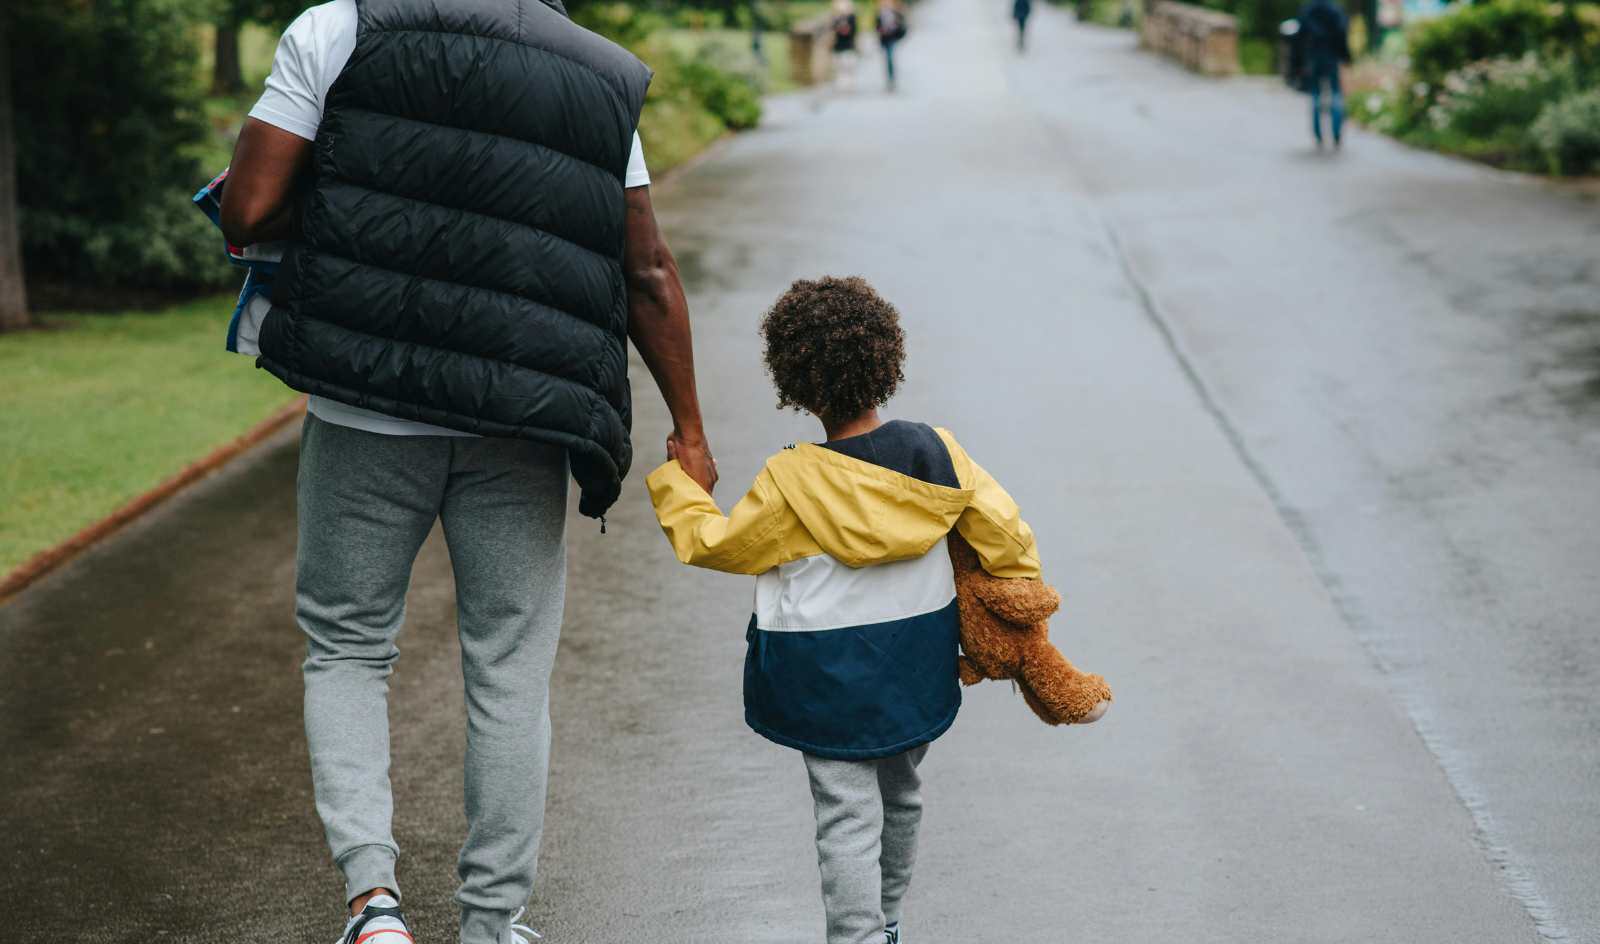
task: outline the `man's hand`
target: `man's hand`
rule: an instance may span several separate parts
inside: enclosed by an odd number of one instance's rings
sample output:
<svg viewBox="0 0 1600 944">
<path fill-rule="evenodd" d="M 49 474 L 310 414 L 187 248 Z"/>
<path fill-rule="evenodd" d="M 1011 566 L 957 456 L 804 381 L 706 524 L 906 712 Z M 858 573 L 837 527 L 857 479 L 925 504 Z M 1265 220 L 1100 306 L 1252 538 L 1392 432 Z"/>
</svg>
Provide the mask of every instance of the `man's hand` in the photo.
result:
<svg viewBox="0 0 1600 944">
<path fill-rule="evenodd" d="M 708 444 L 703 437 L 695 441 L 689 441 L 680 437 L 675 431 L 667 440 L 667 455 L 669 460 L 676 460 L 689 476 L 709 494 L 713 491 L 718 478 L 715 458 L 711 456 Z"/>
<path fill-rule="evenodd" d="M 661 236 L 651 205 L 648 187 L 636 187 L 625 190 L 626 210 L 624 265 L 629 297 L 629 335 L 655 380 L 672 417 L 674 429 L 667 442 L 668 457 L 677 459 L 688 474 L 710 494 L 717 480 L 716 466 L 705 438 L 696 391 L 691 333 L 687 306 L 674 257 Z"/>
</svg>

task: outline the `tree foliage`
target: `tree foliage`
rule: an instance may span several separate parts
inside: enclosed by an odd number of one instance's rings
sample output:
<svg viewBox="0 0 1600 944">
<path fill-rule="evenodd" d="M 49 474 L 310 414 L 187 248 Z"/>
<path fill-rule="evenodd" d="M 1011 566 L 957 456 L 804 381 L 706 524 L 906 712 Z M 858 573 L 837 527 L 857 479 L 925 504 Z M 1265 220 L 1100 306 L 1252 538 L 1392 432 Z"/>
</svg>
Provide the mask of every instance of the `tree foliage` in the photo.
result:
<svg viewBox="0 0 1600 944">
<path fill-rule="evenodd" d="M 204 229 L 204 219 L 184 206 L 202 173 L 194 154 L 206 131 L 196 70 L 198 54 L 193 34 L 195 0 L 66 0 L 62 2 L 20 4 L 14 8 L 11 73 L 14 92 L 18 183 L 25 263 L 30 276 L 63 282 L 169 288 L 215 283 L 218 278 L 215 234 Z"/>
<path fill-rule="evenodd" d="M 217 5 L 216 17 L 218 21 L 239 25 L 253 23 L 280 29 L 286 26 L 301 12 L 319 0 L 213 0 Z"/>
<path fill-rule="evenodd" d="M 1276 40 L 1280 23 L 1285 20 L 1296 16 L 1303 5 L 1303 0 L 1202 0 L 1202 5 L 1232 14 L 1237 18 L 1240 36 Z"/>
<path fill-rule="evenodd" d="M 308 0 L 201 0 L 214 8 L 209 13 L 215 28 L 213 75 L 211 89 L 214 94 L 229 95 L 244 91 L 245 81 L 242 73 L 239 43 L 241 26 L 250 22 L 281 29 L 310 4 Z"/>
</svg>

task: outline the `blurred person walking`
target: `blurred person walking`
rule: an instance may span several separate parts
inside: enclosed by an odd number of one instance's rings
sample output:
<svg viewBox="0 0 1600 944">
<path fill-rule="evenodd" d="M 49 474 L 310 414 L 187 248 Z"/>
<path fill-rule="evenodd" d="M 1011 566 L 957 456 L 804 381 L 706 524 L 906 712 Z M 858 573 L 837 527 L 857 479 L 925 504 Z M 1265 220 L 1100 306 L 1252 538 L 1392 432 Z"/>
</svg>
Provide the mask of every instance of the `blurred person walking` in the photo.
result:
<svg viewBox="0 0 1600 944">
<path fill-rule="evenodd" d="M 334 0 L 303 12 L 280 39 L 265 90 L 242 129 L 221 207 L 223 231 L 234 245 L 290 241 L 260 333 L 261 366 L 310 397 L 299 459 L 296 618 L 309 643 L 303 670 L 305 723 L 316 803 L 349 906 L 342 944 L 410 942 L 396 871 L 387 697 L 414 559 L 436 522 L 441 522 L 454 570 L 466 706 L 465 839 L 457 866 L 462 944 L 514 944 L 538 936 L 517 921 L 533 889 L 543 825 L 550 742 L 549 683 L 563 615 L 568 474 L 581 487 L 580 513 L 604 519 L 631 461 L 627 339 L 631 339 L 655 378 L 673 419 L 672 448 L 707 489 L 716 481 L 697 401 L 688 313 L 675 262 L 657 228 L 637 125 L 651 73 L 632 53 L 569 21 L 560 1 Z"/>
<path fill-rule="evenodd" d="M 1330 127 L 1334 148 L 1341 148 L 1344 111 L 1340 74 L 1340 65 L 1351 61 L 1348 43 L 1348 23 L 1345 13 L 1330 0 L 1311 0 L 1298 15 L 1299 28 L 1295 40 L 1302 66 L 1302 89 L 1310 94 L 1312 129 L 1317 146 L 1323 147 L 1322 115 L 1325 88 Z"/>
<path fill-rule="evenodd" d="M 1031 14 L 1032 5 L 1031 0 L 1013 0 L 1012 15 L 1017 25 L 1017 33 L 1016 48 L 1020 52 L 1025 51 L 1025 38 L 1027 22 Z"/>
<path fill-rule="evenodd" d="M 887 89 L 893 91 L 896 87 L 896 78 L 894 60 L 894 51 L 898 42 L 904 38 L 907 32 L 905 11 L 898 0 L 879 0 L 875 21 L 876 31 L 885 62 Z"/>
<path fill-rule="evenodd" d="M 841 87 L 848 88 L 853 87 L 855 74 L 859 61 L 857 43 L 859 28 L 858 19 L 852 0 L 834 0 L 832 8 L 832 27 L 833 35 L 832 56 Z"/>
</svg>

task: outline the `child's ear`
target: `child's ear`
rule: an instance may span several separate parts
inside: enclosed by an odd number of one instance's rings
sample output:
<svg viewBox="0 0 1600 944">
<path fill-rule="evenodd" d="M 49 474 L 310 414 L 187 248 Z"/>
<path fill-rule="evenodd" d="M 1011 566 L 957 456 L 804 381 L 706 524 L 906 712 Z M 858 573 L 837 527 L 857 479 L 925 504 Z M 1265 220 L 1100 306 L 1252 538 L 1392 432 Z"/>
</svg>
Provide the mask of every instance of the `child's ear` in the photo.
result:
<svg viewBox="0 0 1600 944">
<path fill-rule="evenodd" d="M 1057 591 L 1039 579 L 1008 578 L 979 579 L 974 589 L 975 596 L 992 612 L 1003 621 L 1018 626 L 1028 626 L 1044 621 L 1059 609 L 1061 600 Z"/>
</svg>

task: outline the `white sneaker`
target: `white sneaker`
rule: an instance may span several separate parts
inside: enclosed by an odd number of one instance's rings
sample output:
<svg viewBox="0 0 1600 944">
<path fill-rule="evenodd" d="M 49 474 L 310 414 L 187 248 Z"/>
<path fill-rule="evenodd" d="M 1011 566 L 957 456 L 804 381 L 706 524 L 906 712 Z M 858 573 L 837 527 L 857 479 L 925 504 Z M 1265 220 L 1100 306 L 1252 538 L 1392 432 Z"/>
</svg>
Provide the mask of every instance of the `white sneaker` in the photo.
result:
<svg viewBox="0 0 1600 944">
<path fill-rule="evenodd" d="M 361 912 L 350 918 L 343 933 L 334 944 L 413 944 L 413 939 L 397 901 L 389 896 L 380 894 L 370 898 Z"/>
<path fill-rule="evenodd" d="M 884 944 L 901 944 L 901 936 L 899 923 L 897 922 L 887 926 L 885 930 Z"/>
<path fill-rule="evenodd" d="M 519 923 L 526 909 L 519 908 L 512 918 L 506 934 L 506 944 L 532 944 L 533 941 L 542 939 L 542 935 L 527 925 Z M 376 944 L 385 944 L 385 942 L 376 942 Z"/>
</svg>

